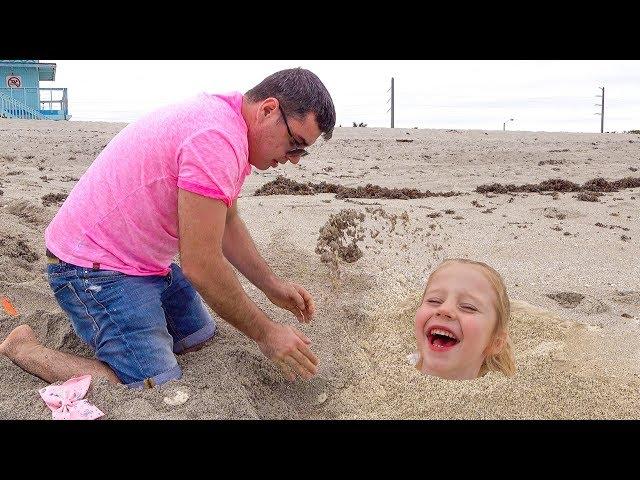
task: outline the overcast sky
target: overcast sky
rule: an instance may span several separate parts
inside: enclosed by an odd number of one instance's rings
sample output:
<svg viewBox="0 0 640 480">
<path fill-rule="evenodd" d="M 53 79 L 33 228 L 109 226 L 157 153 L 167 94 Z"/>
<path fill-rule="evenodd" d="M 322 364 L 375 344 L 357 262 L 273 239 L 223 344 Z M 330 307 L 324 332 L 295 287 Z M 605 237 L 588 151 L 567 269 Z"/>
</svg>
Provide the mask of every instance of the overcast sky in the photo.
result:
<svg viewBox="0 0 640 480">
<path fill-rule="evenodd" d="M 72 120 L 131 121 L 149 111 L 205 91 L 210 93 L 236 91 L 244 92 L 275 71 L 299 66 L 315 72 L 326 85 L 333 98 L 337 113 L 337 124 L 350 127 L 353 122 L 365 122 L 371 127 L 390 127 L 389 103 L 391 78 L 395 78 L 395 126 L 401 128 L 443 128 L 501 130 L 505 121 L 514 118 L 506 125 L 508 130 L 591 132 L 600 132 L 599 102 L 600 87 L 605 86 L 605 131 L 640 129 L 640 61 L 505 61 L 437 61 L 415 60 L 391 61 L 328 60 L 188 61 L 117 61 L 41 60 L 57 63 L 56 82 L 43 82 L 41 86 L 68 87 L 69 108 Z"/>
</svg>

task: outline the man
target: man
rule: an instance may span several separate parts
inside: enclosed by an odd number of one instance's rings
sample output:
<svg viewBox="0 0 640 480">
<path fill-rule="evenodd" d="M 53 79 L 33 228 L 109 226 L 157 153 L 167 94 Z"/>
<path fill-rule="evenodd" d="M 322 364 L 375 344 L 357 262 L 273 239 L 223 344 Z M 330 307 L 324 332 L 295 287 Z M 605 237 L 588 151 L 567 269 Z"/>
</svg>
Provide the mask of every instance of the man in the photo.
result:
<svg viewBox="0 0 640 480">
<path fill-rule="evenodd" d="M 301 286 L 276 277 L 257 250 L 237 210 L 237 197 L 252 165 L 262 171 L 289 161 L 295 165 L 322 133 L 329 140 L 335 124 L 335 109 L 329 92 L 314 73 L 300 68 L 280 71 L 268 77 L 245 94 L 205 95 L 155 111 L 128 125 L 111 140 L 82 177 L 45 231 L 49 282 L 61 307 L 68 315 L 77 334 L 95 350 L 95 360 L 48 349 L 39 343 L 29 325 L 17 326 L 0 345 L 0 352 L 25 370 L 51 383 L 84 374 L 99 375 L 134 388 L 154 386 L 182 376 L 174 355 L 199 350 L 217 328 L 202 299 L 223 319 L 256 342 L 264 355 L 276 363 L 287 379 L 310 378 L 317 372 L 318 360 L 309 347 L 310 341 L 299 329 L 275 323 L 245 294 L 230 263 L 276 305 L 292 312 L 302 322 L 308 323 L 314 315 L 314 298 Z M 181 267 L 170 262 L 179 252 Z"/>
</svg>

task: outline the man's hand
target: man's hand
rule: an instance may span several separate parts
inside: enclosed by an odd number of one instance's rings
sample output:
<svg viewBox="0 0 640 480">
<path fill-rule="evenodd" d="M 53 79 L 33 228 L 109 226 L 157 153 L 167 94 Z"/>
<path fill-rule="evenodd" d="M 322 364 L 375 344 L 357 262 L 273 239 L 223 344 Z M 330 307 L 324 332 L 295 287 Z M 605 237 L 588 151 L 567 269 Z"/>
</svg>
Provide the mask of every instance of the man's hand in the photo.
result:
<svg viewBox="0 0 640 480">
<path fill-rule="evenodd" d="M 278 280 L 268 289 L 266 289 L 265 294 L 272 303 L 280 307 L 290 311 L 295 315 L 300 322 L 305 323 L 309 323 L 313 317 L 315 310 L 315 305 L 312 296 L 301 286 L 292 282 Z"/>
<path fill-rule="evenodd" d="M 311 342 L 302 332 L 291 326 L 283 325 L 276 323 L 272 323 L 271 327 L 264 337 L 256 342 L 264 355 L 278 365 L 282 372 L 289 381 L 295 381 L 295 373 L 305 379 L 309 379 L 317 373 L 318 358 L 311 351 L 308 346 Z"/>
</svg>

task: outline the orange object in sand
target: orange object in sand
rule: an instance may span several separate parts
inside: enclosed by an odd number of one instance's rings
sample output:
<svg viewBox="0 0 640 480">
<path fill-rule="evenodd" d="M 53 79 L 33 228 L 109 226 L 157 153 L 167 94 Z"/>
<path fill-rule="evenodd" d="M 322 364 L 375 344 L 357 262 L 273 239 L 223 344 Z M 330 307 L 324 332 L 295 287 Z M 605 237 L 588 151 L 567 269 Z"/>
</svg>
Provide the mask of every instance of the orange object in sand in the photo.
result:
<svg viewBox="0 0 640 480">
<path fill-rule="evenodd" d="M 9 315 L 13 316 L 17 316 L 18 314 L 17 310 L 16 309 L 9 300 L 8 298 L 4 297 L 2 297 L 2 305 L 4 309 Z"/>
</svg>

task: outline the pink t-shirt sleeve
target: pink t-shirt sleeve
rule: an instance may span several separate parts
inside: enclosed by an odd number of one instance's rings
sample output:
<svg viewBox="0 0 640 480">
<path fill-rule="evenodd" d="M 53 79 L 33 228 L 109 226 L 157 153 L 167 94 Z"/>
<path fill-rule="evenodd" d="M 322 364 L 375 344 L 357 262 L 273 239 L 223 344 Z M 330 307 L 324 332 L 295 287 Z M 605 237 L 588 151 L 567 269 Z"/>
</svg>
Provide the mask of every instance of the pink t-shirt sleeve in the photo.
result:
<svg viewBox="0 0 640 480">
<path fill-rule="evenodd" d="M 227 136 L 218 130 L 208 129 L 196 133 L 184 142 L 180 148 L 178 155 L 178 176 L 177 187 L 204 196 L 224 201 L 230 208 L 238 192 L 238 181 L 241 176 L 237 148 Z"/>
</svg>

